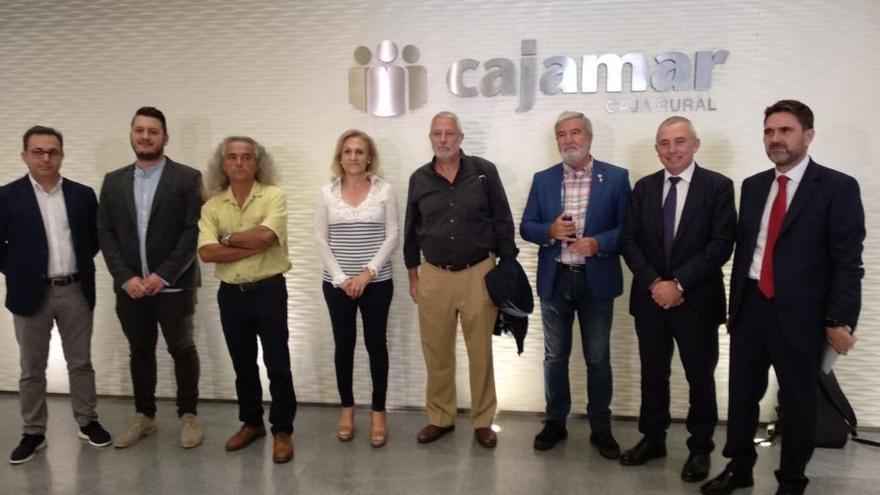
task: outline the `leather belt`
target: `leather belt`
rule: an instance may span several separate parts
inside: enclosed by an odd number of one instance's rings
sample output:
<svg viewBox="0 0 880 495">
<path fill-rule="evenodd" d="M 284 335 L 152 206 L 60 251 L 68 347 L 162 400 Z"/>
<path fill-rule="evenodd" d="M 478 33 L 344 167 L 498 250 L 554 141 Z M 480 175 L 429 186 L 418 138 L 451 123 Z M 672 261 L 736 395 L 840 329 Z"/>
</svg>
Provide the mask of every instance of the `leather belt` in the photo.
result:
<svg viewBox="0 0 880 495">
<path fill-rule="evenodd" d="M 586 269 L 584 264 L 568 264 L 560 262 L 557 262 L 557 269 L 562 270 L 573 272 L 582 272 Z"/>
<path fill-rule="evenodd" d="M 225 282 L 221 282 L 221 285 L 241 292 L 248 292 L 262 289 L 279 281 L 283 282 L 284 278 L 282 274 L 278 274 L 258 281 L 238 284 L 234 284 Z"/>
<path fill-rule="evenodd" d="M 431 263 L 432 265 L 447 271 L 454 272 L 461 271 L 474 266 L 486 260 L 490 255 L 486 254 L 476 261 L 460 265 L 456 265 L 452 264 L 448 265 L 442 265 Z"/>
<path fill-rule="evenodd" d="M 46 278 L 46 283 L 50 286 L 65 286 L 73 283 L 79 280 L 78 274 L 74 273 L 75 274 L 71 274 L 63 276 Z"/>
</svg>

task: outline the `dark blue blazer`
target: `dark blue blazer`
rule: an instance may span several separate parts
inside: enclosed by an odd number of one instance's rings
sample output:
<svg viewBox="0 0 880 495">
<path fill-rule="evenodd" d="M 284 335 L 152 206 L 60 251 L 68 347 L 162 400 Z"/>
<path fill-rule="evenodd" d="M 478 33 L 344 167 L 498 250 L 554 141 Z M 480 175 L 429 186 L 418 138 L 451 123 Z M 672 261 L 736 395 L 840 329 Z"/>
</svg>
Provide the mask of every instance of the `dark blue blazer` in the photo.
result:
<svg viewBox="0 0 880 495">
<path fill-rule="evenodd" d="M 620 240 L 622 254 L 633 274 L 630 296 L 630 313 L 639 318 L 662 318 L 666 312 L 650 298 L 650 286 L 656 280 L 678 280 L 685 292 L 685 307 L 695 316 L 700 327 L 717 327 L 726 317 L 722 267 L 732 255 L 736 231 L 736 217 L 733 182 L 728 178 L 696 164 L 673 243 L 671 258 L 667 264 L 663 241 L 663 192 L 665 177 L 663 169 L 637 181 L 633 189 L 627 221 Z"/>
<path fill-rule="evenodd" d="M 621 294 L 623 288 L 618 243 L 618 239 L 627 214 L 630 192 L 630 185 L 627 170 L 598 160 L 594 160 L 591 187 L 585 228 L 582 237 L 595 237 L 599 245 L 599 254 L 586 259 L 585 275 L 593 298 L 610 299 Z M 562 213 L 562 193 L 563 167 L 560 163 L 535 174 L 520 226 L 520 233 L 523 239 L 539 245 L 537 283 L 538 296 L 543 299 L 550 297 L 553 291 L 557 260 L 561 251 L 561 242 L 551 242 L 549 235 L 550 224 Z"/>
<path fill-rule="evenodd" d="M 48 242 L 39 207 L 30 179 L 27 175 L 0 188 L 0 269 L 5 275 L 7 288 L 6 307 L 14 314 L 28 316 L 35 314 L 40 308 L 47 292 Z M 93 258 L 98 252 L 96 222 L 97 200 L 94 191 L 89 187 L 64 178 L 61 185 L 76 258 L 78 276 L 86 299 L 92 309 L 95 304 L 95 267 Z"/>
<path fill-rule="evenodd" d="M 774 305 L 783 335 L 787 343 L 795 349 L 814 352 L 821 349 L 825 335 L 825 319 L 832 319 L 855 328 L 861 307 L 861 282 L 864 272 L 861 257 L 865 235 L 865 221 L 858 182 L 852 177 L 820 165 L 810 160 L 784 219 L 773 255 L 775 292 Z M 753 256 L 763 212 L 776 173 L 771 169 L 745 179 L 742 185 L 737 240 L 731 279 L 730 307 L 731 333 L 736 331 L 740 320 L 744 290 Z"/>
</svg>

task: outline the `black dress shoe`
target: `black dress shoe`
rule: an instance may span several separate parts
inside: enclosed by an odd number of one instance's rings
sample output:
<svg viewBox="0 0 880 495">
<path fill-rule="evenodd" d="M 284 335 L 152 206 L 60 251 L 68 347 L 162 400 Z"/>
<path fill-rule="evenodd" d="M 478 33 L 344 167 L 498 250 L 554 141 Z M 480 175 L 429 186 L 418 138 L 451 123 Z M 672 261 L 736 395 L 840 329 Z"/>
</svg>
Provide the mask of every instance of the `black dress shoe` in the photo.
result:
<svg viewBox="0 0 880 495">
<path fill-rule="evenodd" d="M 652 459 L 665 457 L 667 454 L 666 448 L 664 443 L 652 442 L 643 436 L 636 446 L 628 450 L 619 458 L 622 465 L 631 466 L 641 465 Z"/>
<path fill-rule="evenodd" d="M 607 431 L 591 433 L 590 442 L 598 448 L 599 454 L 608 459 L 618 459 L 620 456 L 620 448 L 613 436 L 610 430 Z"/>
<path fill-rule="evenodd" d="M 545 420 L 543 430 L 535 437 L 533 446 L 535 450 L 543 451 L 550 450 L 567 437 L 567 431 L 565 421 L 549 420 Z"/>
<path fill-rule="evenodd" d="M 724 495 L 732 493 L 736 489 L 749 487 L 753 486 L 753 479 L 751 473 L 745 474 L 738 474 L 726 468 L 716 477 L 701 486 L 700 489 L 701 493 L 707 495 Z"/>
<path fill-rule="evenodd" d="M 695 453 L 691 452 L 686 462 L 683 467 L 681 474 L 681 478 L 687 482 L 696 482 L 701 481 L 707 478 L 710 466 L 710 455 L 706 453 Z"/>
</svg>

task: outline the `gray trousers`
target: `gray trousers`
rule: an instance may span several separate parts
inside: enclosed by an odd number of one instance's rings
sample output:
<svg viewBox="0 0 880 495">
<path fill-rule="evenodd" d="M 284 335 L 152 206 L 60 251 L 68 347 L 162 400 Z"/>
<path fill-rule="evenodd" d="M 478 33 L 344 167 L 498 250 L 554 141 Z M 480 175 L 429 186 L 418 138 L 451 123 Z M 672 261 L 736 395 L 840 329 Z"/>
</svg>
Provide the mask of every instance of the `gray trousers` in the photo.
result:
<svg viewBox="0 0 880 495">
<path fill-rule="evenodd" d="M 23 431 L 27 434 L 45 434 L 47 423 L 46 388 L 46 371 L 53 322 L 57 325 L 68 370 L 71 403 L 75 419 L 81 428 L 97 418 L 95 411 L 96 403 L 95 377 L 90 357 L 91 339 L 93 324 L 93 312 L 89 307 L 79 283 L 73 283 L 65 286 L 49 287 L 43 304 L 37 313 L 31 316 L 14 315 L 14 326 L 20 351 L 21 376 L 19 381 L 21 414 L 24 422 Z"/>
</svg>

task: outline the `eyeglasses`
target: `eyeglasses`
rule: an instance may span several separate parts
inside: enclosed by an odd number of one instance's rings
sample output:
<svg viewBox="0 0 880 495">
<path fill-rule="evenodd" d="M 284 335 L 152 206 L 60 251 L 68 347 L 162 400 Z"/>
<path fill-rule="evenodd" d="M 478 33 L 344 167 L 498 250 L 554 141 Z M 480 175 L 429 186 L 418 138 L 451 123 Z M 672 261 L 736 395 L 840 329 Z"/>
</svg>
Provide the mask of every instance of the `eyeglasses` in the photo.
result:
<svg viewBox="0 0 880 495">
<path fill-rule="evenodd" d="M 60 158 L 63 153 L 61 150 L 55 149 L 45 150 L 37 148 L 27 151 L 33 158 L 40 159 L 45 155 L 51 160 L 55 160 Z"/>
</svg>

